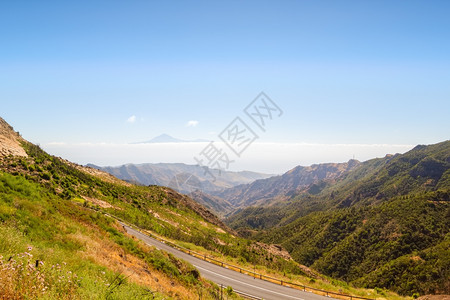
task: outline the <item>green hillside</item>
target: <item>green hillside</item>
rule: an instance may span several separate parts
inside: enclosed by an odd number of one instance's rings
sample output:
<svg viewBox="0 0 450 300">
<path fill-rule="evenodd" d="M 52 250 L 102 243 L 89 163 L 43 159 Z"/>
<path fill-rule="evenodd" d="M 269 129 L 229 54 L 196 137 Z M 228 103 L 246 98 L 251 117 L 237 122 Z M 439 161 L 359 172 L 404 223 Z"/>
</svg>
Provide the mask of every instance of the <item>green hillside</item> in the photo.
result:
<svg viewBox="0 0 450 300">
<path fill-rule="evenodd" d="M 197 295 L 194 288 L 205 289 L 205 294 L 214 293 L 214 289 L 208 290 L 208 284 L 203 284 L 193 267 L 171 256 L 154 249 L 150 249 L 127 237 L 117 224 L 102 214 L 84 209 L 70 201 L 64 200 L 54 195 L 37 183 L 28 180 L 22 175 L 11 175 L 0 171 L 0 266 L 2 270 L 0 277 L 0 293 L 3 299 L 33 299 L 37 298 L 56 299 L 130 299 L 135 298 L 150 299 L 154 296 L 158 299 L 164 296 L 172 296 L 177 298 L 186 293 L 193 296 Z"/>
<path fill-rule="evenodd" d="M 295 195 L 286 201 L 270 207 L 252 207 L 239 212 L 227 221 L 233 228 L 258 240 L 271 243 L 280 243 L 287 249 L 295 260 L 313 268 L 324 274 L 364 287 L 391 289 L 405 295 L 433 293 L 449 293 L 450 247 L 449 241 L 450 213 L 450 141 L 428 146 L 418 146 L 407 153 L 368 161 L 334 181 L 324 181 L 314 184 Z"/>
<path fill-rule="evenodd" d="M 403 294 L 448 292 L 449 249 L 449 142 L 414 149 L 409 153 L 365 162 L 333 179 L 316 182 L 269 207 L 255 207 L 242 210 L 239 230 L 260 241 L 283 245 L 296 261 L 274 253 L 265 245 L 240 237 L 209 211 L 190 198 L 166 187 L 133 185 L 96 169 L 80 166 L 48 154 L 39 147 L 24 140 L 9 127 L 1 125 L 0 186 L 0 294 L 9 299 L 147 299 L 171 298 L 180 299 L 214 299 L 217 295 L 217 286 L 200 278 L 198 271 L 190 265 L 168 254 L 149 247 L 129 237 L 118 223 L 104 214 L 113 215 L 159 235 L 242 264 L 257 266 L 280 276 L 297 274 L 312 284 L 330 282 L 330 289 L 343 285 L 348 292 L 351 285 L 374 288 L 386 288 Z M 297 264 L 302 263 L 334 279 L 329 279 Z M 351 284 L 339 283 L 335 278 Z"/>
<path fill-rule="evenodd" d="M 450 141 L 428 146 L 418 146 L 412 150 L 402 155 L 392 155 L 363 162 L 350 171 L 343 174 L 338 179 L 318 181 L 298 191 L 292 190 L 289 198 L 269 206 L 256 206 L 239 210 L 227 218 L 226 223 L 233 228 L 245 234 L 245 229 L 265 229 L 288 224 L 309 213 L 353 206 L 362 206 L 378 204 L 393 197 L 441 189 L 447 190 L 450 185 L 449 159 L 450 155 Z"/>
<path fill-rule="evenodd" d="M 168 236 L 182 236 L 164 221 L 165 214 L 171 214 L 195 224 L 190 231 L 192 239 L 204 240 L 208 232 L 218 230 L 220 222 L 212 216 L 209 220 L 206 212 L 200 210 L 175 192 L 159 187 L 141 187 L 130 185 L 108 176 L 94 176 L 72 164 L 47 154 L 33 144 L 22 142 L 28 157 L 4 156 L 0 158 L 0 269 L 0 294 L 3 299 L 33 299 L 37 298 L 62 299 L 154 299 L 173 297 L 179 299 L 192 299 L 201 294 L 205 297 L 213 299 L 217 291 L 215 286 L 203 280 L 192 266 L 170 255 L 144 245 L 128 237 L 118 223 L 94 209 L 119 212 L 122 217 L 144 225 Z M 146 209 L 154 208 L 155 214 L 160 214 L 159 220 L 148 213 L 146 217 L 141 209 L 145 205 Z"/>
<path fill-rule="evenodd" d="M 312 213 L 295 221 L 290 224 L 261 234 L 256 237 L 266 242 L 280 242 L 296 260 L 315 269 L 324 274 L 365 287 L 391 289 L 402 294 L 411 295 L 416 292 L 423 294 L 448 292 L 448 282 L 450 266 L 449 238 L 450 218 L 449 192 L 431 192 L 412 196 L 400 197 L 376 206 L 353 208 L 347 208 L 331 211 Z"/>
<path fill-rule="evenodd" d="M 8 151 L 0 155 L 0 269 L 0 295 L 7 299 L 154 299 L 164 298 L 187 299 L 216 299 L 218 287 L 200 278 L 197 270 L 190 265 L 166 253 L 147 246 L 129 237 L 118 223 L 103 213 L 108 213 L 165 237 L 197 245 L 228 256 L 241 258 L 252 263 L 298 274 L 303 274 L 297 263 L 273 256 L 253 242 L 238 237 L 215 216 L 190 198 L 165 187 L 132 185 L 103 172 L 90 168 L 83 167 L 45 153 L 41 148 L 24 140 L 14 133 L 9 132 L 14 138 L 5 138 L 2 147 L 8 143 Z M 10 149 L 17 150 L 21 148 L 23 152 L 21 156 L 12 155 Z M 13 131 L 6 126 L 2 126 L 2 130 Z"/>
</svg>

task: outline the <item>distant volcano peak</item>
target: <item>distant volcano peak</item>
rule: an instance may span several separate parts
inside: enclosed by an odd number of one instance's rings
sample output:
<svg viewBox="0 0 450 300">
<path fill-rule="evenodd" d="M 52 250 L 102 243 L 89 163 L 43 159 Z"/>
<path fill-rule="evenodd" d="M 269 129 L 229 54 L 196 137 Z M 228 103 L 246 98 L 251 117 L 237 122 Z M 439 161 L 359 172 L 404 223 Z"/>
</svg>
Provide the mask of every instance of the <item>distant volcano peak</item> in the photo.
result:
<svg viewBox="0 0 450 300">
<path fill-rule="evenodd" d="M 184 140 L 173 137 L 171 135 L 164 133 L 160 135 L 155 137 L 150 140 L 142 142 L 138 142 L 138 144 L 145 143 L 177 143 L 196 142 L 209 142 L 209 140 L 202 139 L 188 140 Z"/>
</svg>

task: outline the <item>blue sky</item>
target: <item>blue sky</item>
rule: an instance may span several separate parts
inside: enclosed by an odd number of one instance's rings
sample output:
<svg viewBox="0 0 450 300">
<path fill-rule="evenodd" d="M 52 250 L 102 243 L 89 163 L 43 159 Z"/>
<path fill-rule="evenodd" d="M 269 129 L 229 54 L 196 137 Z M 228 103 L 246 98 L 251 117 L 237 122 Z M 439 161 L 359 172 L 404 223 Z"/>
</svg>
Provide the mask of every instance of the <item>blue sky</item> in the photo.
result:
<svg viewBox="0 0 450 300">
<path fill-rule="evenodd" d="M 0 5 L 0 93 L 1 115 L 29 140 L 43 144 L 58 142 L 71 143 L 126 143 L 147 140 L 164 132 L 183 139 L 213 139 L 263 90 L 285 111 L 282 116 L 270 124 L 266 133 L 260 135 L 260 141 L 271 143 L 357 144 L 386 144 L 407 145 L 435 143 L 449 138 L 450 113 L 450 3 L 445 1 L 170 1 L 40 1 L 3 1 Z"/>
</svg>

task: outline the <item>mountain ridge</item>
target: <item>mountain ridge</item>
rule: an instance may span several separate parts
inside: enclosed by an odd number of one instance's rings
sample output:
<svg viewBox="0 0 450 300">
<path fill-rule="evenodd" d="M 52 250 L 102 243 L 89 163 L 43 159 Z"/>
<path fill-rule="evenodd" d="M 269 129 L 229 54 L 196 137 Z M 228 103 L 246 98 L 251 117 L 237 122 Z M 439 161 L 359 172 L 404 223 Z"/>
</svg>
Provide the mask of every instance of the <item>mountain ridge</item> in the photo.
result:
<svg viewBox="0 0 450 300">
<path fill-rule="evenodd" d="M 404 154 L 391 155 L 362 162 L 355 168 L 332 180 L 325 179 L 296 192 L 283 201 L 267 206 L 255 206 L 242 209 L 227 219 L 226 223 L 239 232 L 258 241 L 276 243 L 284 246 L 295 260 L 324 274 L 360 286 L 372 288 L 387 288 L 404 295 L 450 292 L 450 231 L 450 140 L 430 145 L 419 145 Z"/>
<path fill-rule="evenodd" d="M 269 205 L 273 203 L 287 198 L 298 190 L 306 187 L 312 184 L 325 179 L 330 180 L 336 178 L 358 166 L 360 162 L 356 160 L 350 160 L 345 163 L 332 163 L 314 164 L 310 166 L 297 166 L 281 175 L 273 176 L 269 178 L 257 180 L 251 183 L 237 186 L 212 193 L 214 195 L 226 200 L 235 206 L 241 208 L 256 205 Z"/>
<path fill-rule="evenodd" d="M 219 190 L 225 187 L 230 187 L 245 182 L 251 182 L 257 179 L 270 177 L 272 174 L 267 174 L 248 171 L 242 171 L 236 172 L 213 169 L 209 169 L 214 178 L 206 172 L 204 168 L 198 165 L 190 165 L 182 163 L 145 163 L 141 164 L 126 164 L 118 166 L 108 166 L 104 167 L 88 164 L 88 166 L 107 172 L 119 178 L 140 183 L 144 185 L 159 185 L 171 187 L 181 192 L 190 193 L 198 189 L 208 193 L 215 190 Z"/>
</svg>

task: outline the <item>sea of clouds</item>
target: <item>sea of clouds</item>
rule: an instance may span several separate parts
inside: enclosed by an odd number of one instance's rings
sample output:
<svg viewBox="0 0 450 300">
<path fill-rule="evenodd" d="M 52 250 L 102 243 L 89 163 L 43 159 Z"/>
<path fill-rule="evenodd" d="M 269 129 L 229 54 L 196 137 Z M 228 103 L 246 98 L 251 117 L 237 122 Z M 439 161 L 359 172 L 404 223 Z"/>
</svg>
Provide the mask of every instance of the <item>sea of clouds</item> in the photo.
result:
<svg viewBox="0 0 450 300">
<path fill-rule="evenodd" d="M 233 171 L 247 170 L 275 174 L 281 174 L 298 165 L 305 166 L 318 163 L 333 162 L 344 162 L 353 158 L 362 161 L 378 157 L 383 157 L 387 154 L 403 153 L 413 148 L 414 145 L 368 144 L 325 144 L 303 143 L 252 143 L 238 158 L 224 143 L 214 142 L 214 146 L 226 153 L 231 161 L 228 170 Z M 83 165 L 90 163 L 101 166 L 115 166 L 130 163 L 175 163 L 198 164 L 193 157 L 202 158 L 201 153 L 209 143 L 164 143 L 130 144 L 92 143 L 77 143 L 75 144 L 54 142 L 40 145 L 49 153 Z M 208 164 L 205 158 L 203 163 Z"/>
</svg>

